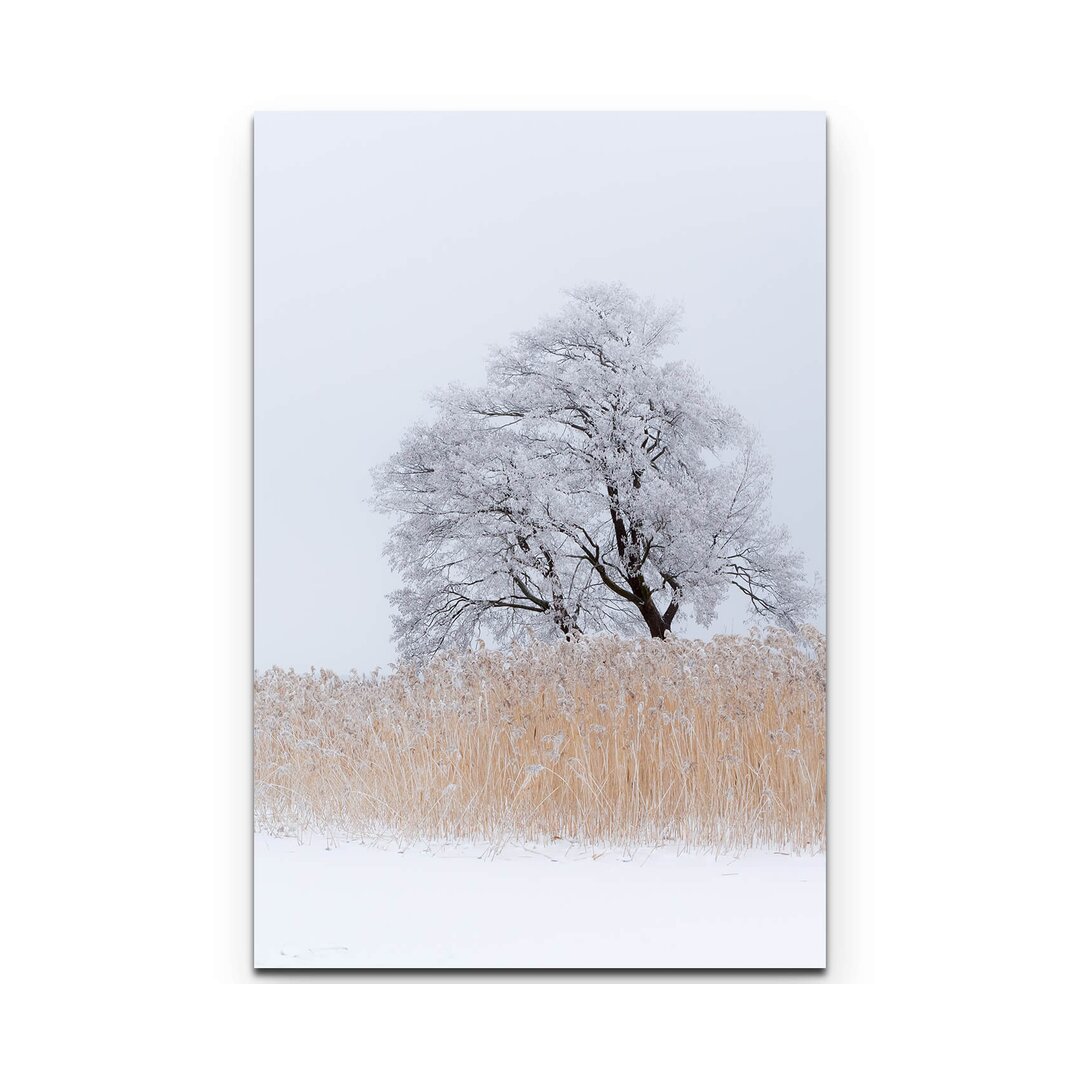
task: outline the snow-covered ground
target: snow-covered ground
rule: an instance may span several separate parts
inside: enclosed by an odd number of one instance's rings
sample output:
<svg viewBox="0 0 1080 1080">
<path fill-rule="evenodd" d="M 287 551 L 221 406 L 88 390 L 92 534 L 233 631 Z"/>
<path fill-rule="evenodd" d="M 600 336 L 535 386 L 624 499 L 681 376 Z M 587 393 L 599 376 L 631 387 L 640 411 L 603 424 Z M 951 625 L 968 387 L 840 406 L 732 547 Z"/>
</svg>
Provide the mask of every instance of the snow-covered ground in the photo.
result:
<svg viewBox="0 0 1080 1080">
<path fill-rule="evenodd" d="M 334 842 L 316 836 L 305 843 L 260 834 L 255 836 L 255 965 L 259 968 L 325 968 L 586 967 L 819 968 L 825 965 L 825 855 L 795 856 L 760 850 L 738 856 L 677 853 L 674 848 L 598 852 L 564 843 L 542 846 L 508 846 L 498 853 L 482 846 L 417 846 L 401 851 L 391 843 Z"/>
</svg>

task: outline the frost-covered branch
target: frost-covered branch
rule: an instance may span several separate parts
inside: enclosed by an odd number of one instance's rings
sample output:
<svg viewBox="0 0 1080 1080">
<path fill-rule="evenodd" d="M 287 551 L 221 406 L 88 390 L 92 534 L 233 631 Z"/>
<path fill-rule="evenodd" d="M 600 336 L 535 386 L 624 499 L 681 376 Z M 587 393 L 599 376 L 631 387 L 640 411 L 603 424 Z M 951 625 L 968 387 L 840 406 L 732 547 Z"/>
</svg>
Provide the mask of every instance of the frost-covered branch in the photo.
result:
<svg viewBox="0 0 1080 1080">
<path fill-rule="evenodd" d="M 661 351 L 677 339 L 679 310 L 642 300 L 620 285 L 591 285 L 570 291 L 567 307 L 491 355 L 487 381 L 479 387 L 452 386 L 435 394 L 436 420 L 411 428 L 397 453 L 375 471 L 376 506 L 395 517 L 386 552 L 404 587 L 393 594 L 396 640 L 403 656 L 422 660 L 449 646 L 468 645 L 479 633 L 496 642 L 510 640 L 527 630 L 540 638 L 569 638 L 599 630 L 663 637 L 687 615 L 707 625 L 732 586 L 746 596 L 754 613 L 789 627 L 807 618 L 820 599 L 806 583 L 801 555 L 791 549 L 786 531 L 770 519 L 771 470 L 756 435 L 733 410 L 722 405 L 691 366 L 661 361 Z"/>
</svg>

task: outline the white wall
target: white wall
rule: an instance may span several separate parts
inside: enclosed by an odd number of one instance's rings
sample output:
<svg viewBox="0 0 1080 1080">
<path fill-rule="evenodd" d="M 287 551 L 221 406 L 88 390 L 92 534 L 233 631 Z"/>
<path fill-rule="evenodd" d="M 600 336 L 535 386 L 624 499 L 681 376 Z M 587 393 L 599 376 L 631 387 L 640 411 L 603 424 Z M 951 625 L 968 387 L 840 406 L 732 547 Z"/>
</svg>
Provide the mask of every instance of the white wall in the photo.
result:
<svg viewBox="0 0 1080 1080">
<path fill-rule="evenodd" d="M 1066 4 L 613 4 L 190 4 L 180 8 L 104 2 L 13 7 L 0 42 L 5 108 L 0 232 L 3 487 L 4 839 L 8 1058 L 63 1076 L 105 1059 L 112 1075 L 288 1075 L 458 1073 L 681 1075 L 710 1071 L 839 1077 L 919 1073 L 1054 1075 L 1071 1056 L 1075 902 L 1067 883 L 1075 815 L 1075 499 L 1078 200 L 1076 29 Z M 531 984 L 352 985 L 231 987 L 250 978 L 250 427 L 250 116 L 255 109 L 368 107 L 394 95 L 410 106 L 493 103 L 611 105 L 826 109 L 830 127 L 830 983 L 861 981 L 859 988 L 716 985 L 784 977 L 739 974 L 675 986 L 671 977 L 617 984 L 603 977 Z"/>
</svg>

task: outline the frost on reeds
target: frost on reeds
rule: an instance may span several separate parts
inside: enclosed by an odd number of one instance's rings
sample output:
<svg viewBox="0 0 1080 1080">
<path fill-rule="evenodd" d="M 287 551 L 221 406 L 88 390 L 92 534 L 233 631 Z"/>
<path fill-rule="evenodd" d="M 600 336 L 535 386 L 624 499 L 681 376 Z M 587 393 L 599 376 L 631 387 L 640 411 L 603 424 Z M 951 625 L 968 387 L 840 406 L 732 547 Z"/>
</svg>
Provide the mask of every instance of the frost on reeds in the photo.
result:
<svg viewBox="0 0 1080 1080">
<path fill-rule="evenodd" d="M 390 835 L 402 840 L 542 841 L 560 838 L 597 846 L 674 843 L 693 848 L 735 850 L 764 844 L 816 850 L 825 844 L 825 643 L 821 634 L 804 627 L 802 641 L 781 631 L 698 640 L 621 640 L 594 638 L 556 645 L 520 644 L 505 651 L 475 650 L 441 656 L 426 666 L 366 677 L 273 669 L 258 675 L 255 684 L 255 799 L 257 825 L 274 831 Z"/>
</svg>

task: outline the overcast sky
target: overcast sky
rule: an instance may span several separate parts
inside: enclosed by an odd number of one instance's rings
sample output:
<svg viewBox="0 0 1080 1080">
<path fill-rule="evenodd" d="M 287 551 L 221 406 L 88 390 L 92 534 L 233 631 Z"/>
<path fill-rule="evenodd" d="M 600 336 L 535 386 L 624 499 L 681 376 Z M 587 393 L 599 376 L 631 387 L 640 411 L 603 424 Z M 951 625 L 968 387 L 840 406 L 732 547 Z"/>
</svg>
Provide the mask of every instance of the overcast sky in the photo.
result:
<svg viewBox="0 0 1080 1080">
<path fill-rule="evenodd" d="M 811 572 L 825 573 L 825 119 L 817 113 L 265 113 L 255 120 L 255 657 L 257 669 L 273 665 L 367 671 L 394 662 L 388 593 L 397 584 L 381 553 L 390 522 L 369 509 L 370 467 L 391 454 L 408 425 L 427 414 L 426 392 L 449 381 L 482 382 L 488 349 L 561 307 L 564 289 L 589 280 L 621 281 L 640 294 L 684 304 L 684 333 L 665 358 L 691 360 L 720 395 L 761 431 L 774 463 L 773 516 L 786 523 Z M 709 632 L 742 630 L 744 605 L 732 597 Z"/>
</svg>

